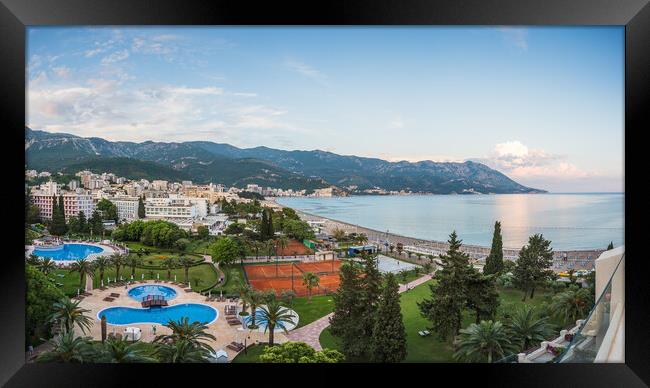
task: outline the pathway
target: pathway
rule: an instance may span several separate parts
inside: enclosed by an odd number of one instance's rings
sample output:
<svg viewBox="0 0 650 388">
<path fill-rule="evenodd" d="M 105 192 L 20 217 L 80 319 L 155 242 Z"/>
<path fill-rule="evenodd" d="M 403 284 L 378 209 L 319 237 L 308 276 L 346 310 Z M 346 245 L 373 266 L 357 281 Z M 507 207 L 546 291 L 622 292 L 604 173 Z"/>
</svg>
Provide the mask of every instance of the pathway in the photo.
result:
<svg viewBox="0 0 650 388">
<path fill-rule="evenodd" d="M 311 346 L 317 350 L 322 350 L 319 339 L 323 330 L 328 327 L 330 323 L 329 320 L 333 313 L 331 313 L 323 317 L 302 327 L 289 332 L 287 336 L 288 341 L 304 342 Z M 420 285 L 430 280 L 432 276 L 427 274 L 404 285 L 400 285 L 399 292 L 401 293 Z"/>
</svg>

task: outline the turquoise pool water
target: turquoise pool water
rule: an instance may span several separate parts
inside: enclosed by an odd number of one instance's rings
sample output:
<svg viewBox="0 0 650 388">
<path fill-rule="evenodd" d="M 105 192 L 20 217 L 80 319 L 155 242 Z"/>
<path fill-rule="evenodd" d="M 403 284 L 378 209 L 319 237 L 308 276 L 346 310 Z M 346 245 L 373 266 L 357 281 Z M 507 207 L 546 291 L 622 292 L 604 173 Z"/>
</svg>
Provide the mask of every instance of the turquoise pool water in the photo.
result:
<svg viewBox="0 0 650 388">
<path fill-rule="evenodd" d="M 255 321 L 256 325 L 263 329 L 266 329 L 266 322 L 262 318 L 262 312 L 261 308 L 257 308 L 255 312 Z M 281 330 L 285 327 L 285 323 L 281 322 L 277 322 L 276 326 L 274 331 Z M 245 323 L 248 327 L 252 319 L 252 315 L 247 316 L 243 317 Z M 289 330 L 293 329 L 296 326 L 288 323 L 286 325 L 286 329 Z M 297 325 L 298 321 L 296 320 L 295 324 Z"/>
<path fill-rule="evenodd" d="M 97 246 L 85 244 L 71 244 L 65 243 L 62 248 L 54 250 L 43 250 L 36 248 L 33 250 L 33 254 L 40 257 L 45 257 L 60 261 L 68 261 L 84 259 L 91 254 L 104 252 L 103 248 Z"/>
<path fill-rule="evenodd" d="M 139 286 L 133 288 L 128 291 L 128 295 L 132 298 L 138 301 L 142 301 L 144 297 L 151 295 L 164 297 L 164 299 L 169 300 L 174 299 L 177 295 L 175 290 L 169 287 L 160 285 L 145 285 Z"/>
<path fill-rule="evenodd" d="M 146 323 L 155 324 L 165 324 L 172 320 L 176 321 L 184 317 L 188 317 L 190 322 L 198 321 L 207 324 L 214 322 L 218 316 L 218 311 L 207 305 L 190 303 L 188 304 L 182 304 L 165 307 L 137 308 L 119 306 L 106 308 L 98 312 L 97 319 L 101 320 L 102 315 L 106 316 L 107 323 L 115 325 L 140 324 Z"/>
</svg>

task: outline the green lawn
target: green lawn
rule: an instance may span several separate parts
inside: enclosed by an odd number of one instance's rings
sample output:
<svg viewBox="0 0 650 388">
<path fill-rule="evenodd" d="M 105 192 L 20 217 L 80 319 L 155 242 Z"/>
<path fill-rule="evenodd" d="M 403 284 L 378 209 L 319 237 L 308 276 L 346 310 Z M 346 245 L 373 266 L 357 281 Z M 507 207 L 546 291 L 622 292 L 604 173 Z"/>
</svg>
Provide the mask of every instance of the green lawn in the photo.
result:
<svg viewBox="0 0 650 388">
<path fill-rule="evenodd" d="M 237 291 L 236 291 L 238 284 L 245 281 L 245 277 L 241 265 L 237 264 L 233 264 L 220 269 L 224 272 L 225 278 L 225 283 L 220 286 L 213 288 L 212 291 L 218 293 L 222 290 L 225 295 L 237 294 Z"/>
<path fill-rule="evenodd" d="M 417 302 L 430 297 L 429 285 L 430 281 L 411 290 L 401 294 L 401 305 L 405 328 L 407 335 L 407 343 L 408 355 L 404 362 L 453 362 L 453 348 L 449 342 L 440 341 L 434 333 L 426 337 L 419 336 L 418 332 L 430 326 L 430 322 L 420 315 Z M 524 304 L 521 300 L 523 296 L 521 291 L 512 289 L 499 290 L 501 298 L 502 307 L 500 311 L 509 311 Z M 339 340 L 330 333 L 329 329 L 325 329 L 320 337 L 321 347 L 339 349 Z M 533 300 L 527 299 L 525 304 L 538 306 L 549 298 L 551 293 L 547 291 L 539 291 Z M 475 321 L 472 311 L 466 311 L 463 315 L 463 328 Z"/>
<path fill-rule="evenodd" d="M 238 354 L 232 361 L 232 363 L 256 363 L 260 362 L 259 357 L 263 352 L 264 348 L 268 345 L 253 345 L 249 346 L 245 352 L 243 351 Z"/>
<path fill-rule="evenodd" d="M 189 268 L 189 281 L 193 290 L 199 291 L 215 283 L 217 279 L 217 274 L 212 264 L 205 263 Z M 62 274 L 66 276 L 62 278 L 55 275 L 50 275 L 59 283 L 64 283 L 61 287 L 65 294 L 71 296 L 76 295 L 77 290 L 80 286 L 79 281 L 79 274 L 65 269 L 55 271 L 56 274 Z M 135 276 L 135 280 L 140 280 L 143 273 L 146 279 L 151 280 L 156 278 L 156 274 L 159 274 L 161 280 L 167 280 L 167 270 L 153 270 L 136 268 Z M 171 271 L 171 280 L 173 281 L 175 274 L 178 281 L 184 281 L 184 269 L 180 268 Z M 131 271 L 131 267 L 122 267 L 119 274 L 125 279 L 130 279 Z M 115 269 L 111 268 L 104 271 L 105 283 L 108 277 L 115 280 Z M 96 270 L 93 285 L 96 288 L 100 287 L 99 273 Z M 198 285 L 195 279 L 199 279 Z"/>
<path fill-rule="evenodd" d="M 298 297 L 294 299 L 293 306 L 292 308 L 299 314 L 299 322 L 297 328 L 310 323 L 332 312 L 334 305 L 332 295 L 319 295 L 317 296 L 312 296 L 311 302 L 309 302 L 307 297 Z"/>
</svg>

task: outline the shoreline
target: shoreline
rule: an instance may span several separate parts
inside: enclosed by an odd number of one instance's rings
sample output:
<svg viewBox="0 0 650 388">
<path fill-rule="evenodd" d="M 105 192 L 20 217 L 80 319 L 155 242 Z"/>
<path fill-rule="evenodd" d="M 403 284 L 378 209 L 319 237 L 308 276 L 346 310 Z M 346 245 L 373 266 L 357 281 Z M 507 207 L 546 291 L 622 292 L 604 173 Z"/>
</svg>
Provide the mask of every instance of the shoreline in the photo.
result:
<svg viewBox="0 0 650 388">
<path fill-rule="evenodd" d="M 414 246 L 441 252 L 445 252 L 448 248 L 447 242 L 410 237 L 390 232 L 381 231 L 314 214 L 309 213 L 293 208 L 292 208 L 304 221 L 320 221 L 324 222 L 323 228 L 330 235 L 334 229 L 339 229 L 343 230 L 347 233 L 364 233 L 368 238 L 368 243 L 376 242 L 388 241 L 392 244 L 402 243 L 405 246 Z M 577 249 L 575 250 L 554 250 L 554 259 L 562 259 L 566 253 L 568 260 L 586 260 L 592 262 L 606 249 Z M 467 253 L 473 258 L 483 258 L 488 255 L 491 247 L 468 244 L 462 244 L 461 251 Z M 517 259 L 520 248 L 511 248 L 503 247 L 504 259 L 516 260 Z M 271 203 L 275 206 L 280 208 L 289 207 L 279 203 L 272 198 L 266 198 L 265 202 Z"/>
</svg>

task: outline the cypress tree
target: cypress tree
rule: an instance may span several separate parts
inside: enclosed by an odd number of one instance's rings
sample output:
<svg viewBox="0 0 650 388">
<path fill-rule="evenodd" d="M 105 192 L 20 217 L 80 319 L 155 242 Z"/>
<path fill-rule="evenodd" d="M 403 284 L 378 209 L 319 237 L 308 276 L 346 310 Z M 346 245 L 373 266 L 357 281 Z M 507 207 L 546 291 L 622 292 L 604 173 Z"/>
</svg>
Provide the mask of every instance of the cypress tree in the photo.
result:
<svg viewBox="0 0 650 388">
<path fill-rule="evenodd" d="M 83 211 L 79 211 L 78 215 L 79 225 L 79 231 L 82 233 L 87 233 L 88 231 L 88 226 L 86 216 L 84 212 Z"/>
<path fill-rule="evenodd" d="M 486 274 L 493 274 L 501 272 L 503 269 L 503 247 L 501 231 L 501 225 L 499 221 L 496 221 L 495 223 L 491 249 L 486 261 L 483 271 Z"/>
<path fill-rule="evenodd" d="M 475 323 L 479 324 L 481 320 L 489 320 L 493 319 L 500 303 L 499 296 L 496 288 L 495 275 L 486 275 L 482 274 L 473 268 L 470 268 L 469 273 L 467 287 L 467 307 L 475 311 Z"/>
<path fill-rule="evenodd" d="M 432 323 L 432 330 L 436 331 L 441 340 L 453 339 L 458 333 L 461 327 L 462 319 L 462 312 L 466 304 L 469 272 L 470 271 L 469 256 L 460 251 L 462 241 L 457 239 L 457 233 L 453 231 L 448 241 L 449 248 L 446 254 L 440 256 L 441 268 L 436 274 L 438 282 L 429 286 L 431 293 L 431 298 L 418 303 L 421 314 Z"/>
<path fill-rule="evenodd" d="M 330 319 L 330 328 L 332 335 L 339 337 L 341 340 L 341 351 L 345 354 L 348 359 L 361 356 L 365 350 L 359 340 L 362 336 L 363 331 L 359 323 L 363 310 L 360 301 L 362 291 L 361 289 L 362 285 L 358 270 L 352 264 L 346 263 L 341 266 L 339 274 L 340 278 L 340 284 L 337 290 L 333 295 L 334 306 L 333 315 Z"/>
<path fill-rule="evenodd" d="M 373 330 L 370 349 L 371 351 L 371 360 L 374 362 L 401 362 L 407 357 L 407 347 L 406 334 L 401 311 L 399 292 L 399 287 L 394 275 L 391 273 L 386 274 L 386 282 L 377 310 L 377 318 Z"/>
<path fill-rule="evenodd" d="M 144 202 L 142 197 L 139 197 L 138 202 L 138 218 L 141 219 L 145 218 L 146 215 L 145 210 Z"/>
<path fill-rule="evenodd" d="M 65 215 L 64 199 L 63 195 L 60 195 L 59 198 L 59 204 L 58 209 L 60 213 L 64 227 L 66 222 Z"/>
<path fill-rule="evenodd" d="M 363 335 L 359 340 L 365 353 L 370 350 L 370 343 L 377 317 L 377 309 L 381 297 L 382 291 L 383 278 L 379 270 L 376 258 L 367 254 L 364 252 L 362 256 L 363 264 L 363 277 L 361 278 L 362 288 L 361 298 L 358 302 L 362 310 L 361 318 L 357 323 L 362 329 Z"/>
<path fill-rule="evenodd" d="M 56 196 L 53 196 L 52 214 L 52 218 L 49 226 L 49 230 L 51 234 L 58 236 L 65 234 L 66 228 L 65 221 L 62 214 L 62 210 L 60 207 L 60 201 L 57 201 Z"/>
<path fill-rule="evenodd" d="M 269 235 L 269 238 L 273 238 L 275 232 L 273 222 L 273 215 L 272 210 L 268 209 L 268 213 L 267 217 L 268 221 L 268 225 L 267 227 Z"/>
<path fill-rule="evenodd" d="M 615 248 L 614 247 L 613 242 L 610 242 L 607 248 L 607 250 L 611 250 Z"/>
<path fill-rule="evenodd" d="M 553 272 L 549 269 L 553 261 L 553 253 L 550 247 L 551 241 L 544 239 L 542 234 L 536 234 L 529 237 L 528 245 L 521 248 L 513 273 L 514 277 L 515 285 L 524 292 L 523 300 L 524 302 L 530 290 L 530 298 L 533 298 L 536 287 L 540 285 L 552 276 Z"/>
</svg>

